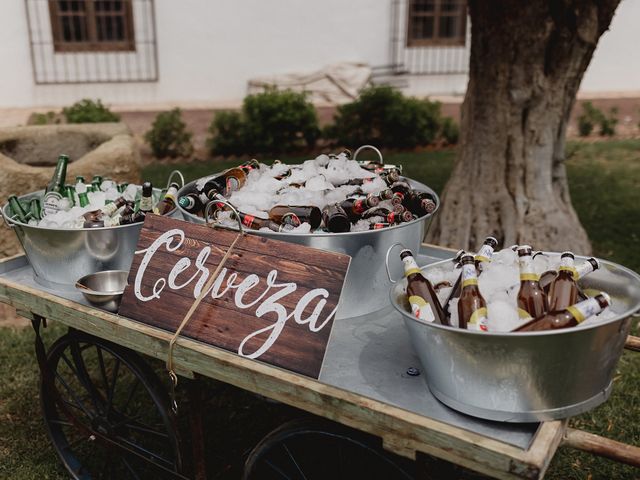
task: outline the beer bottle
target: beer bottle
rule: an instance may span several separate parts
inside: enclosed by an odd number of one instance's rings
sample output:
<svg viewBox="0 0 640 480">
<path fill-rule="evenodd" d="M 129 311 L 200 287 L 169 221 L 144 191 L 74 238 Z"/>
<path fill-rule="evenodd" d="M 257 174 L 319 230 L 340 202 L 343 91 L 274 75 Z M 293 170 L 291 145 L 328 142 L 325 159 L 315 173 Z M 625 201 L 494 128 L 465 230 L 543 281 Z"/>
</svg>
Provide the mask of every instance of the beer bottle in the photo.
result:
<svg viewBox="0 0 640 480">
<path fill-rule="evenodd" d="M 397 170 L 391 170 L 389 171 L 385 171 L 385 173 L 380 174 L 380 178 L 381 178 L 388 184 L 386 185 L 391 185 L 399 181 L 400 179 L 400 175 Z"/>
<path fill-rule="evenodd" d="M 539 283 L 541 287 L 548 296 L 549 290 L 552 283 L 556 278 L 558 276 L 558 272 L 554 270 L 549 270 L 542 273 L 540 277 Z"/>
<path fill-rule="evenodd" d="M 375 180 L 375 176 L 370 178 L 364 178 L 352 179 L 345 183 L 344 185 L 354 185 L 361 186 L 365 184 L 373 182 Z"/>
<path fill-rule="evenodd" d="M 64 189 L 64 196 L 68 199 L 70 204 L 70 208 L 72 208 L 76 203 L 76 196 L 75 187 L 72 185 L 66 185 Z"/>
<path fill-rule="evenodd" d="M 429 280 L 423 276 L 410 250 L 405 249 L 400 252 L 400 257 L 404 264 L 404 274 L 407 279 L 407 292 L 408 300 L 414 315 L 419 319 L 429 322 L 433 322 L 445 325 L 450 325 L 445 316 L 436 294 Z"/>
<path fill-rule="evenodd" d="M 105 205 L 99 209 L 87 212 L 83 214 L 84 219 L 90 222 L 99 221 L 112 216 L 119 209 L 127 204 L 127 200 L 122 196 L 112 202 Z"/>
<path fill-rule="evenodd" d="M 80 207 L 85 207 L 89 205 L 90 203 L 88 196 L 88 193 L 86 191 L 78 193 L 78 202 Z"/>
<path fill-rule="evenodd" d="M 238 168 L 242 169 L 247 175 L 253 170 L 255 169 L 259 169 L 260 165 L 258 161 L 256 159 L 252 159 L 250 160 L 245 162 L 238 166 Z"/>
<path fill-rule="evenodd" d="M 211 196 L 216 193 L 226 197 L 230 196 L 232 192 L 239 190 L 245 183 L 247 175 L 243 169 L 235 167 L 224 171 L 220 174 L 208 180 L 204 185 L 202 191 L 207 197 L 212 198 Z"/>
<path fill-rule="evenodd" d="M 478 252 L 474 258 L 474 263 L 476 267 L 478 277 L 482 272 L 484 266 L 483 264 L 490 262 L 494 252 L 498 245 L 497 239 L 492 236 L 487 236 L 484 241 Z M 462 278 L 462 271 L 457 278 L 445 303 L 444 310 L 448 317 L 450 314 L 450 301 L 459 297 L 461 292 Z M 465 253 L 464 250 L 459 250 L 453 260 L 455 263 L 460 262 L 462 257 Z"/>
<path fill-rule="evenodd" d="M 38 221 L 42 220 L 42 209 L 41 202 L 39 198 L 32 198 L 29 204 L 29 209 L 31 217 L 31 219 Z"/>
<path fill-rule="evenodd" d="M 351 223 L 347 214 L 341 206 L 342 205 L 336 203 L 336 204 L 327 205 L 322 212 L 323 221 L 325 228 L 331 232 L 338 233 L 351 231 Z"/>
<path fill-rule="evenodd" d="M 125 191 L 129 184 L 128 182 L 124 182 L 117 185 L 117 190 L 119 193 L 123 193 Z"/>
<path fill-rule="evenodd" d="M 581 323 L 586 319 L 599 313 L 611 304 L 610 296 L 604 292 L 600 292 L 596 296 L 570 306 L 563 310 L 558 312 L 551 312 L 537 318 L 533 319 L 513 330 L 516 332 L 524 332 L 550 330 L 573 327 Z"/>
<path fill-rule="evenodd" d="M 392 224 L 384 222 L 374 222 L 369 225 L 369 230 L 377 230 L 385 228 L 392 226 Z"/>
<path fill-rule="evenodd" d="M 600 268 L 600 265 L 597 259 L 593 257 L 591 257 L 584 262 L 577 266 L 574 271 L 574 280 L 578 281 L 590 273 Z"/>
<path fill-rule="evenodd" d="M 287 224 L 296 227 L 305 222 L 310 224 L 313 231 L 318 228 L 322 220 L 322 214 L 319 208 L 314 206 L 298 206 L 276 205 L 269 210 L 269 218 L 278 224 Z"/>
<path fill-rule="evenodd" d="M 400 214 L 391 211 L 383 207 L 377 207 L 366 210 L 362 215 L 362 218 L 366 219 L 374 217 L 383 217 L 382 223 L 396 224 L 406 222 L 413 220 L 413 216 L 410 212 L 406 210 Z"/>
<path fill-rule="evenodd" d="M 563 252 L 561 255 L 561 263 L 556 278 L 551 282 L 548 295 L 549 311 L 554 312 L 561 311 L 576 303 L 578 295 L 578 288 L 575 280 L 576 272 L 574 265 L 574 254 L 571 252 Z"/>
<path fill-rule="evenodd" d="M 15 194 L 8 197 L 8 202 L 11 209 L 11 218 L 17 220 L 22 223 L 27 223 L 31 216 L 30 212 L 25 211 L 25 210 Z"/>
<path fill-rule="evenodd" d="M 434 212 L 437 206 L 433 196 L 426 192 L 422 192 L 410 191 L 405 202 L 408 209 L 414 214 L 421 216 L 423 216 Z"/>
<path fill-rule="evenodd" d="M 406 200 L 406 198 L 412 190 L 411 186 L 407 183 L 402 181 L 398 181 L 390 185 L 390 189 L 397 195 L 401 197 L 403 204 Z"/>
<path fill-rule="evenodd" d="M 126 214 L 119 214 L 112 217 L 106 217 L 102 219 L 87 219 L 83 224 L 83 228 L 98 228 L 132 224 L 134 223 L 143 222 L 146 216 L 143 211 L 138 211 L 138 212 Z"/>
<path fill-rule="evenodd" d="M 529 245 L 518 246 L 517 250 L 519 259 L 520 279 L 520 289 L 517 297 L 518 311 L 521 318 L 526 318 L 530 317 L 535 318 L 542 316 L 548 311 L 548 304 L 546 295 L 539 283 L 539 276 L 535 273 L 532 263 L 532 249 Z"/>
<path fill-rule="evenodd" d="M 179 186 L 176 182 L 172 182 L 166 192 L 163 198 L 157 204 L 154 209 L 154 213 L 161 215 L 164 215 L 168 213 L 172 210 L 176 208 L 177 199 L 178 195 L 178 190 Z"/>
<path fill-rule="evenodd" d="M 265 219 L 241 212 L 238 212 L 239 217 L 242 224 L 246 227 L 251 229 L 258 230 L 262 228 L 268 228 L 273 231 L 280 232 L 285 232 L 293 230 L 293 226 L 287 224 L 279 225 L 273 221 L 269 219 Z M 232 213 L 232 218 L 236 217 L 236 213 Z"/>
<path fill-rule="evenodd" d="M 377 206 L 379 202 L 378 198 L 374 196 L 368 196 L 361 199 L 349 198 L 340 203 L 340 206 L 346 214 L 351 222 L 354 222 L 361 218 L 363 213 L 370 208 Z"/>
<path fill-rule="evenodd" d="M 138 209 L 146 214 L 147 213 L 151 213 L 153 210 L 153 187 L 151 182 L 144 182 L 142 185 L 141 197 Z"/>
<path fill-rule="evenodd" d="M 198 214 L 202 212 L 204 208 L 204 204 L 199 194 L 193 193 L 189 193 L 180 197 L 178 201 L 179 205 L 188 212 L 194 214 Z"/>
<path fill-rule="evenodd" d="M 66 177 L 67 166 L 70 158 L 66 155 L 62 154 L 58 157 L 58 161 L 52 177 L 45 189 L 45 192 L 43 206 L 43 216 L 54 214 L 60 210 L 59 203 L 64 193 L 64 188 Z"/>
<path fill-rule="evenodd" d="M 458 303 L 458 310 L 459 328 L 472 330 L 487 331 L 488 315 L 486 306 L 486 302 L 482 296 L 478 287 L 478 277 L 475 263 L 474 256 L 470 254 L 466 254 L 461 257 L 462 271 L 462 280 L 460 296 Z"/>
</svg>

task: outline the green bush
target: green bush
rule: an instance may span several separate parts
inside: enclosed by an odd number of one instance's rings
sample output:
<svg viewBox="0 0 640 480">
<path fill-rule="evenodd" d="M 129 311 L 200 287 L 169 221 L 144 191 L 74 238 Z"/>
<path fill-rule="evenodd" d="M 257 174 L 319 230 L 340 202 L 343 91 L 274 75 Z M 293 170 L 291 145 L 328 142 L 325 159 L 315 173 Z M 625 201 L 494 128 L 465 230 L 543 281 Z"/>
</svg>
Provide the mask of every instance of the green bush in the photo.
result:
<svg viewBox="0 0 640 480">
<path fill-rule="evenodd" d="M 27 121 L 27 125 L 44 125 L 57 124 L 61 123 L 61 119 L 59 117 L 54 111 L 49 111 L 45 113 L 33 112 Z"/>
<path fill-rule="evenodd" d="M 178 107 L 170 111 L 159 113 L 156 117 L 150 130 L 146 132 L 144 137 L 151 147 L 153 154 L 156 158 L 188 156 L 193 152 L 193 146 L 191 142 L 192 133 L 187 130 L 186 126 L 181 117 L 181 111 Z"/>
<path fill-rule="evenodd" d="M 616 107 L 611 108 L 608 116 L 590 102 L 587 101 L 582 104 L 583 112 L 578 118 L 578 128 L 580 136 L 587 136 L 591 134 L 595 125 L 600 126 L 599 134 L 602 136 L 611 136 L 615 135 L 616 126 L 618 122 L 617 115 L 618 111 Z"/>
<path fill-rule="evenodd" d="M 247 96 L 244 100 L 241 113 L 233 112 L 220 112 L 214 118 L 209 128 L 210 137 L 207 141 L 212 154 L 231 155 L 229 154 L 282 153 L 313 147 L 320 133 L 318 126 L 315 108 L 306 98 L 305 94 L 291 91 L 279 91 L 272 89 L 265 92 Z"/>
<path fill-rule="evenodd" d="M 398 148 L 411 148 L 432 143 L 436 138 L 440 130 L 440 103 L 405 96 L 400 92 L 388 86 L 380 86 L 364 90 L 356 101 L 338 107 L 335 123 L 326 129 L 326 135 L 343 145 L 354 146 L 365 144 L 373 144 L 379 147 Z"/>
<path fill-rule="evenodd" d="M 445 142 L 450 145 L 454 145 L 458 143 L 459 138 L 460 130 L 458 125 L 453 118 L 449 117 L 442 118 L 441 124 L 440 135 Z"/>
<path fill-rule="evenodd" d="M 65 116 L 67 123 L 89 123 L 112 122 L 118 122 L 121 118 L 112 112 L 98 100 L 94 102 L 93 100 L 88 99 L 84 99 L 68 107 L 63 108 L 63 115 Z"/>
</svg>

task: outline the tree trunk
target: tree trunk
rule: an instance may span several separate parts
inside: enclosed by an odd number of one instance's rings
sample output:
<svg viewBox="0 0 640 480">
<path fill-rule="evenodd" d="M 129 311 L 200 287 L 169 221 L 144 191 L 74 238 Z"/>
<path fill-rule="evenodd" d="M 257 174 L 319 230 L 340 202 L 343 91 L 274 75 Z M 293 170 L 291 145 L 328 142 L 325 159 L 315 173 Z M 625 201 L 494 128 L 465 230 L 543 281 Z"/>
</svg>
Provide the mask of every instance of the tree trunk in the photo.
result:
<svg viewBox="0 0 640 480">
<path fill-rule="evenodd" d="M 572 250 L 579 254 L 588 254 L 591 250 L 589 240 L 571 204 L 564 163 L 565 135 L 567 124 L 579 85 L 601 35 L 607 30 L 619 0 L 468 0 L 472 34 L 469 81 L 462 108 L 461 137 L 457 162 L 443 193 L 441 208 L 427 237 L 431 242 L 456 248 L 476 249 L 487 235 L 495 234 L 505 247 L 515 244 L 532 244 L 534 248 L 557 251 Z"/>
</svg>

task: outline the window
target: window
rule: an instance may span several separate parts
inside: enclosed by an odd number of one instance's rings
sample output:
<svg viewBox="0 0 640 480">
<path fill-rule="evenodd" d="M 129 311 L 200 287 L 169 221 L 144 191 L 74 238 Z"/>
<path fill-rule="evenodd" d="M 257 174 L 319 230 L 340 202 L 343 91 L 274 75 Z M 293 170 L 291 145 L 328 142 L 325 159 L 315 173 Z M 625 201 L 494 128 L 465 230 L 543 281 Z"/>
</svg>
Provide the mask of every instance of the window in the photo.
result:
<svg viewBox="0 0 640 480">
<path fill-rule="evenodd" d="M 465 46 L 466 30 L 466 0 L 409 0 L 407 32 L 407 46 Z"/>
<path fill-rule="evenodd" d="M 131 0 L 49 0 L 49 7 L 52 29 L 54 48 L 55 52 L 122 51 L 135 51 L 135 43 Z"/>
</svg>

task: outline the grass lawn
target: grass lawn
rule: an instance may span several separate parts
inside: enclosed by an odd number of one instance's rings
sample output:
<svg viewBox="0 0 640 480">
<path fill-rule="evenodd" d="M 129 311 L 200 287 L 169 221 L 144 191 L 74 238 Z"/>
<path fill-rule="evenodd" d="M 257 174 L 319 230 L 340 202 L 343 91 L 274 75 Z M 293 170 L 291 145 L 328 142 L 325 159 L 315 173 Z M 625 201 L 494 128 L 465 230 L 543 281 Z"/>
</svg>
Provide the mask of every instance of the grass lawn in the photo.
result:
<svg viewBox="0 0 640 480">
<path fill-rule="evenodd" d="M 569 144 L 567 166 L 572 197 L 578 214 L 592 241 L 595 255 L 616 261 L 640 272 L 640 141 L 614 140 L 594 143 L 573 142 Z M 33 352 L 33 335 L 30 329 L 16 330 L 0 328 L 0 434 L 0 478 L 23 480 L 67 478 L 48 442 L 41 417 L 37 389 L 37 369 Z M 212 400 L 206 414 L 207 446 L 210 479 L 238 479 L 241 459 L 262 435 L 297 412 L 286 407 L 264 402 L 254 396 L 229 388 Z M 635 445 L 640 445 L 640 355 L 628 352 L 623 355 L 616 374 L 613 394 L 607 403 L 592 411 L 571 420 L 573 426 Z M 555 480 L 599 479 L 626 480 L 640 477 L 638 470 L 564 448 L 555 457 L 546 477 Z M 451 172 L 455 151 L 391 154 L 385 159 L 390 163 L 403 163 L 407 175 L 423 182 L 440 192 Z M 238 162 L 192 163 L 180 167 L 188 180 L 209 174 Z M 163 186 L 169 173 L 176 166 L 159 164 L 145 168 L 144 178 Z M 45 333 L 49 342 L 62 334 L 63 328 L 54 326 Z M 180 427 L 186 432 L 185 420 Z"/>
</svg>

